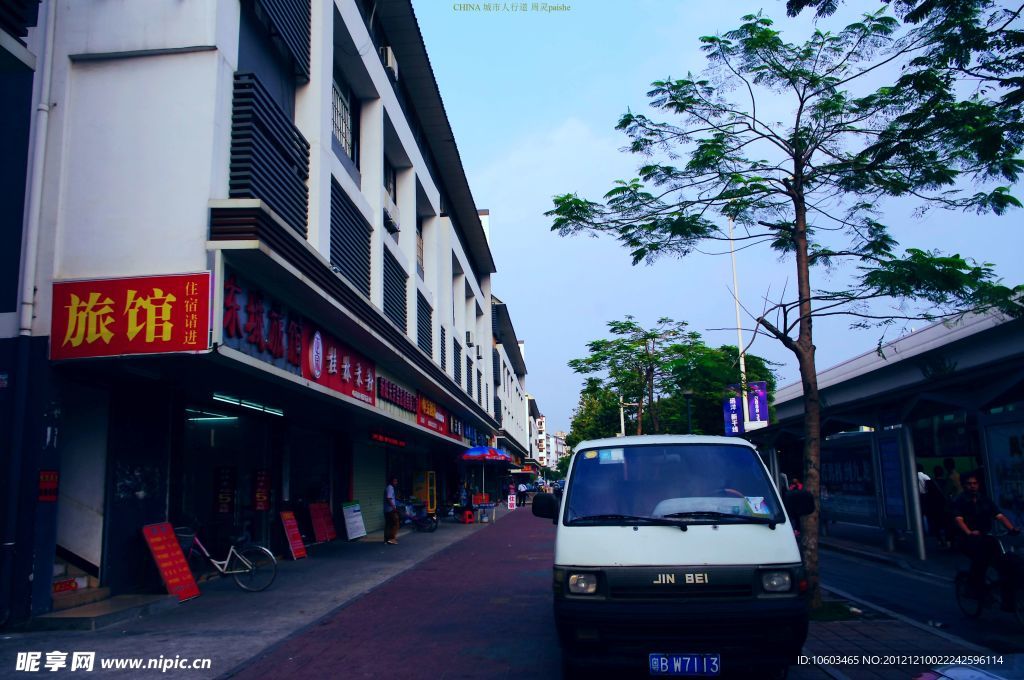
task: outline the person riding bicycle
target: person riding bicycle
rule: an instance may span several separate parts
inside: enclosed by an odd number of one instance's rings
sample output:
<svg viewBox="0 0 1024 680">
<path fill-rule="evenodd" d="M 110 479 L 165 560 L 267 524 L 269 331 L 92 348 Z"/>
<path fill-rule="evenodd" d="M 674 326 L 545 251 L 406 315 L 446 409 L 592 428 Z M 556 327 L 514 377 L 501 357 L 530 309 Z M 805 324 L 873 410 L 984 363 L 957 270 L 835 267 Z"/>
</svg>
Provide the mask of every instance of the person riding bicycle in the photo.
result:
<svg viewBox="0 0 1024 680">
<path fill-rule="evenodd" d="M 1013 575 L 1006 560 L 1002 559 L 1002 552 L 998 540 L 988 533 L 994 520 L 999 520 L 1013 535 L 1020 532 L 992 501 L 980 491 L 980 483 L 977 473 L 962 474 L 961 482 L 965 490 L 955 499 L 953 513 L 961 549 L 971 560 L 969 573 L 971 585 L 979 595 L 983 592 L 985 573 L 991 565 L 998 569 L 1004 610 L 1014 611 L 1014 590 Z"/>
</svg>

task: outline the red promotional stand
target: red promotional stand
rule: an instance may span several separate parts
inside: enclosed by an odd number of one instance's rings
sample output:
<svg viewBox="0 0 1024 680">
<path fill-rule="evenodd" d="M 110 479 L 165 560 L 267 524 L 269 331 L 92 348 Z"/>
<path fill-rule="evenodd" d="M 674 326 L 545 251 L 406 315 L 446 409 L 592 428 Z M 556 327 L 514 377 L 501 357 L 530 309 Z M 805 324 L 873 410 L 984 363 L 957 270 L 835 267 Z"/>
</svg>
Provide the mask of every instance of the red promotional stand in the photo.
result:
<svg viewBox="0 0 1024 680">
<path fill-rule="evenodd" d="M 280 514 L 293 559 L 296 560 L 307 557 L 307 554 L 297 522 L 293 511 L 282 511 Z"/>
<path fill-rule="evenodd" d="M 160 573 L 168 593 L 177 596 L 180 602 L 197 597 L 200 593 L 173 529 L 169 522 L 143 526 L 143 533 Z"/>
<path fill-rule="evenodd" d="M 309 503 L 309 510 L 312 524 L 315 536 L 317 542 L 324 542 L 334 540 L 337 535 L 328 503 Z"/>
</svg>

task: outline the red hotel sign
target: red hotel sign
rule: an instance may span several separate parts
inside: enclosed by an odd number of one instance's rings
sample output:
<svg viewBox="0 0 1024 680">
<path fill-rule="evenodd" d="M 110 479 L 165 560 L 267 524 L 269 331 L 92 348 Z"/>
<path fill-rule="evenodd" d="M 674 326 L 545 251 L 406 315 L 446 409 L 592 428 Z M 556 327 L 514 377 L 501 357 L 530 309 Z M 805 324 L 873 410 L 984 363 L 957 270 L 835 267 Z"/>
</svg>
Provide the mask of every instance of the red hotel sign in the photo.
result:
<svg viewBox="0 0 1024 680">
<path fill-rule="evenodd" d="M 304 378 L 356 399 L 372 406 L 376 406 L 375 389 L 375 364 L 329 335 L 320 331 L 307 323 L 302 329 L 302 340 L 305 350 L 302 354 L 301 371 Z"/>
<path fill-rule="evenodd" d="M 209 349 L 210 311 L 210 272 L 190 274 L 63 282 L 53 283 L 50 358 L 61 359 L 175 352 L 200 352 Z"/>
</svg>

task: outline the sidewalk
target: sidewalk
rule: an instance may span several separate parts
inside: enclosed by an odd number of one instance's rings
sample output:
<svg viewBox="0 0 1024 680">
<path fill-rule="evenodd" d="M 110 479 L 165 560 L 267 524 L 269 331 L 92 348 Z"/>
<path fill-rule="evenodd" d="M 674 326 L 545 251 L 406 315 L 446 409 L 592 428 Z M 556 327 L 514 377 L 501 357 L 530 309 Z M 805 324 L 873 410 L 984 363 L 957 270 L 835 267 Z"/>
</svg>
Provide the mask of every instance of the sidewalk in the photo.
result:
<svg viewBox="0 0 1024 680">
<path fill-rule="evenodd" d="M 327 624 L 342 610 L 362 600 L 365 595 L 473 534 L 489 530 L 492 524 L 460 524 L 444 520 L 434 534 L 402 530 L 397 547 L 384 544 L 382 531 L 351 543 L 341 540 L 309 547 L 309 558 L 298 561 L 282 560 L 275 584 L 267 592 L 252 594 L 240 592 L 229 579 L 218 579 L 201 584 L 201 597 L 155 614 L 93 631 L 0 631 L 0 677 L 25 677 L 14 670 L 17 652 L 46 652 L 92 651 L 100 658 L 211 659 L 210 670 L 169 671 L 132 671 L 129 676 L 147 678 L 165 677 L 207 678 L 227 676 L 269 649 L 287 647 L 295 636 Z M 812 622 L 805 650 L 806 662 L 792 669 L 790 678 L 866 678 L 911 679 L 933 664 L 898 662 L 914 660 L 886 659 L 885 655 L 933 655 L 984 654 L 985 650 L 882 609 L 861 607 L 865 613 L 853 621 Z M 904 553 L 886 555 L 883 544 L 854 540 L 872 536 L 855 534 L 861 528 L 842 529 L 823 541 L 823 549 L 861 550 L 879 559 L 905 560 L 910 569 L 919 567 Z M 537 547 L 532 568 L 550 574 L 550 545 Z M 925 566 L 932 570 L 954 569 L 955 555 Z M 94 674 L 128 678 L 127 671 L 99 671 Z M 498 523 L 511 514 L 503 505 L 495 509 Z M 830 595 L 845 600 L 843 592 Z M 530 513 L 528 507 L 515 512 Z"/>
<path fill-rule="evenodd" d="M 343 539 L 307 547 L 309 558 L 296 561 L 282 559 L 279 563 L 277 577 L 270 589 L 261 593 L 241 592 L 230 579 L 218 578 L 200 584 L 201 596 L 144 617 L 127 620 L 96 630 L 0 630 L 0 678 L 32 676 L 15 672 L 17 652 L 42 651 L 44 663 L 48 651 L 66 652 L 69 663 L 73 652 L 96 652 L 97 669 L 88 675 L 141 678 L 174 677 L 174 671 L 99 671 L 99 658 L 154 658 L 211 659 L 211 670 L 179 671 L 180 677 L 192 679 L 220 677 L 264 650 L 297 632 L 316 625 L 322 618 L 353 603 L 372 590 L 472 534 L 492 527 L 491 523 L 463 524 L 444 519 L 434 533 L 421 533 L 403 527 L 396 546 L 384 544 L 383 530 L 349 543 Z M 501 505 L 496 510 L 497 521 L 510 512 Z M 40 663 L 41 672 L 51 675 Z"/>
</svg>

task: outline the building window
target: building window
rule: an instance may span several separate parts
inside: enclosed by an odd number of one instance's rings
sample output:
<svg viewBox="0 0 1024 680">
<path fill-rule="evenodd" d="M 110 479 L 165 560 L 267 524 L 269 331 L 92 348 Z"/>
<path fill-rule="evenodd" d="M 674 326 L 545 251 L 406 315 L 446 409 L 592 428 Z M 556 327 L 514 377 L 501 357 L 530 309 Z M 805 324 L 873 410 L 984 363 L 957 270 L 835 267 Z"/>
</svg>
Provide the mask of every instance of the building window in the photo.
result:
<svg viewBox="0 0 1024 680">
<path fill-rule="evenodd" d="M 416 224 L 416 264 L 417 272 L 421 280 L 425 278 L 424 259 L 423 225 L 423 218 L 418 217 Z"/>
<path fill-rule="evenodd" d="M 333 135 L 340 145 L 344 154 L 358 166 L 358 144 L 357 123 L 358 103 L 354 98 L 350 89 L 344 81 L 336 77 L 333 83 Z"/>
<path fill-rule="evenodd" d="M 447 339 L 445 327 L 444 329 L 443 325 L 440 329 L 440 364 L 443 371 L 446 371 Z"/>
</svg>

